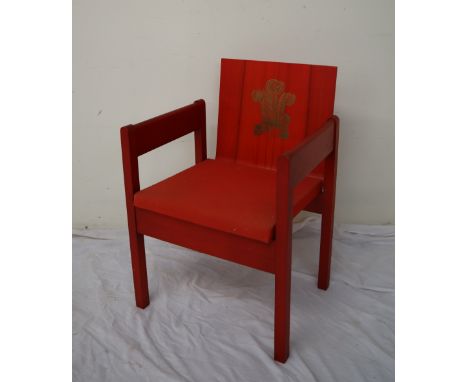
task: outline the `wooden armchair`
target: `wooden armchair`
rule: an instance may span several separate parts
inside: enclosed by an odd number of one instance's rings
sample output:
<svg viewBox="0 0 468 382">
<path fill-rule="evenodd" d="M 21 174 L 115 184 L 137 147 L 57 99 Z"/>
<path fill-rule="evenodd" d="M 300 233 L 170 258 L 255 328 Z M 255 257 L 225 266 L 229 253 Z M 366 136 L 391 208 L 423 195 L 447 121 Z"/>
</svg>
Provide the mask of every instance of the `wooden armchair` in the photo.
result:
<svg viewBox="0 0 468 382">
<path fill-rule="evenodd" d="M 325 290 L 329 286 L 333 227 L 339 120 L 333 113 L 337 67 L 227 59 L 222 59 L 221 66 L 217 146 L 215 159 L 207 159 L 206 142 L 205 102 L 202 100 L 138 124 L 121 128 L 121 139 L 127 211 L 136 305 L 144 309 L 149 303 L 149 298 L 144 244 L 144 235 L 150 236 L 211 255 L 275 274 L 274 359 L 285 363 L 289 354 L 292 218 L 302 210 L 320 212 L 322 216 L 318 287 Z M 140 190 L 137 157 L 193 131 L 195 141 L 195 165 L 146 189 Z"/>
</svg>

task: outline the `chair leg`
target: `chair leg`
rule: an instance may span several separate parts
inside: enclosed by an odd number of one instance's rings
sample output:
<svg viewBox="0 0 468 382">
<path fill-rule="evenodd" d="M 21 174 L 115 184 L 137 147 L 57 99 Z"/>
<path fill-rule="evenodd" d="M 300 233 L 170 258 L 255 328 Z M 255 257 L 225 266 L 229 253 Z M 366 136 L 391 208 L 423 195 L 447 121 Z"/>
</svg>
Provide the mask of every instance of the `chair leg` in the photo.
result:
<svg viewBox="0 0 468 382">
<path fill-rule="evenodd" d="M 320 248 L 319 268 L 318 277 L 318 288 L 320 289 L 327 290 L 329 286 L 331 265 L 332 248 L 333 232 L 333 226 L 334 222 L 333 215 L 327 205 L 322 213 L 321 235 Z"/>
<path fill-rule="evenodd" d="M 129 235 L 130 240 L 131 258 L 133 274 L 135 297 L 137 307 L 144 309 L 145 307 L 149 305 L 149 295 L 147 275 L 144 240 L 144 236 L 134 231 L 130 230 Z"/>
<path fill-rule="evenodd" d="M 324 186 L 323 203 L 321 229 L 320 253 L 318 277 L 318 288 L 320 289 L 327 290 L 329 286 L 331 265 L 332 247 L 334 220 L 335 194 L 336 184 L 336 149 L 333 154 L 328 157 L 325 161 L 325 169 Z"/>
<path fill-rule="evenodd" d="M 286 362 L 289 356 L 290 321 L 290 305 L 291 283 L 291 265 L 289 261 L 289 265 L 285 264 L 282 268 L 277 270 L 275 276 L 275 306 L 274 329 L 274 359 L 279 362 L 284 363 Z"/>
</svg>

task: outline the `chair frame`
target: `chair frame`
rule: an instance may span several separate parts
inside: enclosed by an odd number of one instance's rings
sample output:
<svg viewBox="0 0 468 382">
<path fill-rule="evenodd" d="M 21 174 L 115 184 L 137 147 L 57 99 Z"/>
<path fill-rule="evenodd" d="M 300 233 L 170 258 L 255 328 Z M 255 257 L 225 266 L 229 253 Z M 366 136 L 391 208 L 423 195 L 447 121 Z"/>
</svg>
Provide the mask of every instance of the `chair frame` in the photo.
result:
<svg viewBox="0 0 468 382">
<path fill-rule="evenodd" d="M 277 160 L 276 203 L 276 226 L 274 239 L 268 244 L 205 227 L 135 207 L 133 195 L 140 190 L 138 157 L 176 139 L 193 132 L 195 143 L 195 162 L 199 163 L 207 159 L 206 138 L 206 113 L 204 100 L 198 100 L 191 104 L 135 125 L 130 125 L 120 128 L 127 213 L 136 306 L 143 309 L 149 305 L 149 296 L 144 239 L 145 235 L 270 273 L 275 274 L 274 353 L 274 360 L 284 363 L 289 357 L 292 236 L 292 227 L 293 215 L 292 205 L 294 188 L 302 180 L 321 162 L 325 161 L 325 167 L 322 193 L 308 204 L 305 210 L 322 213 L 319 268 L 318 275 L 318 288 L 325 290 L 329 287 L 332 247 L 339 126 L 338 116 L 332 116 L 316 131 L 295 147 L 279 156 Z"/>
</svg>

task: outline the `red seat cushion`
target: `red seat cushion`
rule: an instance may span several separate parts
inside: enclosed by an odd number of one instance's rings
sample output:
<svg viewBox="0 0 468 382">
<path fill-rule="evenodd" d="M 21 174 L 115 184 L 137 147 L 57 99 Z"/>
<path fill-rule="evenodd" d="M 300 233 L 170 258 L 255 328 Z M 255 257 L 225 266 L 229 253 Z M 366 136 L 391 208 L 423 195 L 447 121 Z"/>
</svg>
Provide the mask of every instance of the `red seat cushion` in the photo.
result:
<svg viewBox="0 0 468 382">
<path fill-rule="evenodd" d="M 274 236 L 276 205 L 276 171 L 245 165 L 238 164 L 232 161 L 219 159 L 204 161 L 154 185 L 136 193 L 134 197 L 135 207 L 214 229 L 267 243 L 271 242 Z M 295 189 L 294 202 L 294 214 L 298 213 L 314 198 L 320 193 L 322 182 L 320 178 L 308 177 Z"/>
</svg>

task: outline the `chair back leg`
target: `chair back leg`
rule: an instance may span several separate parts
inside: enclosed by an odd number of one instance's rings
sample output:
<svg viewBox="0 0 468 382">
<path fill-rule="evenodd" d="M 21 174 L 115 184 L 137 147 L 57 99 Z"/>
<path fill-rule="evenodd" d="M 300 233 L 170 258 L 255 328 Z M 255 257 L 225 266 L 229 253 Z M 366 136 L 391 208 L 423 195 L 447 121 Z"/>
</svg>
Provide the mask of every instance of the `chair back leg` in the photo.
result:
<svg viewBox="0 0 468 382">
<path fill-rule="evenodd" d="M 144 236 L 129 228 L 129 234 L 131 255 L 131 259 L 133 274 L 134 287 L 136 303 L 136 306 L 142 309 L 149 305 L 149 295 L 147 275 L 144 240 Z"/>
<path fill-rule="evenodd" d="M 330 280 L 332 248 L 333 232 L 334 219 L 333 218 L 332 206 L 324 205 L 324 209 L 322 213 L 321 235 L 320 248 L 319 268 L 318 275 L 318 288 L 324 290 L 328 289 Z"/>
<path fill-rule="evenodd" d="M 290 305 L 291 283 L 292 229 L 291 198 L 281 194 L 285 189 L 281 188 L 279 192 L 278 211 L 278 216 L 276 230 L 275 256 L 276 260 L 275 269 L 275 304 L 274 327 L 274 359 L 282 363 L 286 362 L 289 356 L 290 320 Z M 279 182 L 288 181 L 287 177 L 284 181 L 279 176 Z M 281 203 L 281 199 L 287 201 L 286 203 Z"/>
<path fill-rule="evenodd" d="M 334 221 L 335 196 L 336 186 L 337 164 L 338 141 L 339 125 L 339 120 L 335 116 L 335 144 L 333 152 L 325 159 L 324 184 L 324 192 L 322 195 L 322 216 L 321 229 L 320 252 L 318 278 L 318 289 L 328 290 L 330 279 L 332 248 Z"/>
</svg>

